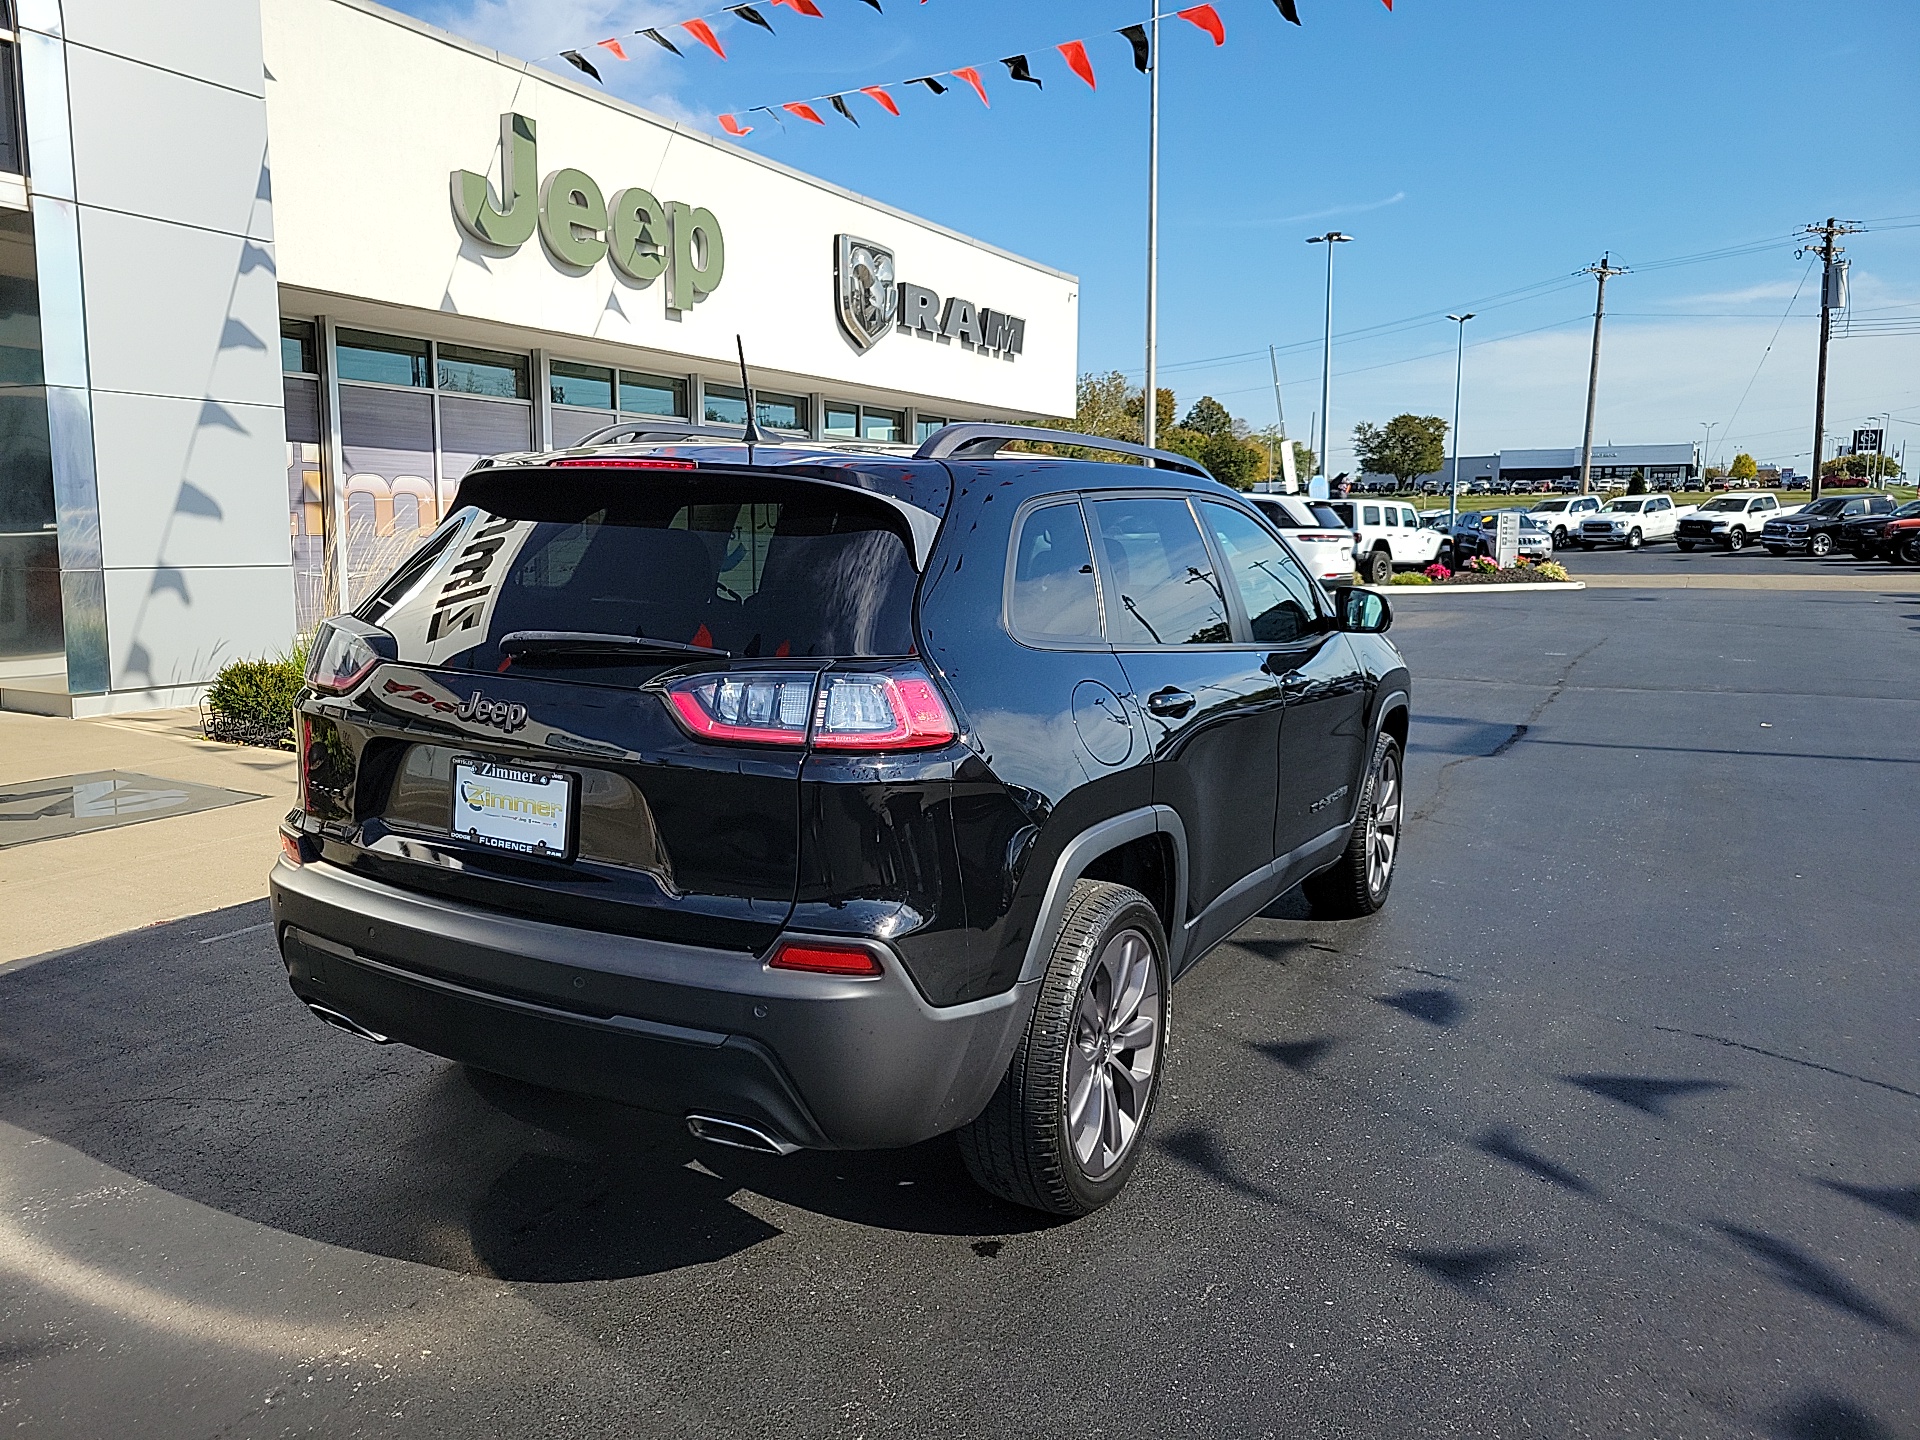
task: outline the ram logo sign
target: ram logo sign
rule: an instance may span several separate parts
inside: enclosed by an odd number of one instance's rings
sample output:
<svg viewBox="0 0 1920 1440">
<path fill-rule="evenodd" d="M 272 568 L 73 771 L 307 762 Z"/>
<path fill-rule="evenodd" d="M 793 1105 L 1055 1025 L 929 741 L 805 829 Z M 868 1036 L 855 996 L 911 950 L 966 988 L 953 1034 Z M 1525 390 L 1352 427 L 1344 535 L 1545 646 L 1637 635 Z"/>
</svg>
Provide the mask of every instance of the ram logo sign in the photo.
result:
<svg viewBox="0 0 1920 1440">
<path fill-rule="evenodd" d="M 890 248 L 845 233 L 835 238 L 836 311 L 843 329 L 861 351 L 869 350 L 892 328 L 958 344 L 981 354 L 1013 357 L 1024 351 L 1025 320 L 956 296 L 944 299 L 930 288 L 896 279 L 896 256 Z"/>
</svg>

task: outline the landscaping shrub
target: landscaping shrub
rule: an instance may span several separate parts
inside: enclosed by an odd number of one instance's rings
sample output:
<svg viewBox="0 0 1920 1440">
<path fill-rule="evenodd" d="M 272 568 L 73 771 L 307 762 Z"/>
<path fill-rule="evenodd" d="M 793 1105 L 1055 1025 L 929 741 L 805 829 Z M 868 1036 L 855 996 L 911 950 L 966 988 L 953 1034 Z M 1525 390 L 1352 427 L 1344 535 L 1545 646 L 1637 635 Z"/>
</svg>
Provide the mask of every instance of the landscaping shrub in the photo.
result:
<svg viewBox="0 0 1920 1440">
<path fill-rule="evenodd" d="M 1434 577 L 1424 572 L 1399 572 L 1394 575 L 1389 583 L 1396 586 L 1427 586 L 1435 583 Z"/>
<path fill-rule="evenodd" d="M 223 667 L 209 687 L 202 704 L 203 731 L 210 739 L 275 748 L 293 748 L 292 713 L 295 699 L 303 687 L 308 647 L 303 639 L 289 652 L 278 657 L 235 661 Z"/>
<path fill-rule="evenodd" d="M 1491 557 L 1483 555 L 1477 555 L 1468 560 L 1462 568 L 1462 573 L 1488 575 L 1497 573 L 1500 568 L 1496 561 Z"/>
<path fill-rule="evenodd" d="M 1442 583 L 1452 579 L 1453 572 L 1444 564 L 1437 561 L 1428 566 L 1421 572 L 1430 580 L 1437 583 Z"/>
</svg>

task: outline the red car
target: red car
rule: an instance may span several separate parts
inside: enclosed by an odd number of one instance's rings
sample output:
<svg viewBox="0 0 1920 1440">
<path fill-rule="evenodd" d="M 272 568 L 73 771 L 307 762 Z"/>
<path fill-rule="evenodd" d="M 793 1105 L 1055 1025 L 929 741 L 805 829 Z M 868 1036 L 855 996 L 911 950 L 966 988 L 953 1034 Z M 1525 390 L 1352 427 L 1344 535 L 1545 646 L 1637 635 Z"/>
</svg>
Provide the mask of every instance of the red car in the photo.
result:
<svg viewBox="0 0 1920 1440">
<path fill-rule="evenodd" d="M 1907 564 L 1920 565 L 1920 514 L 1890 520 L 1881 534 L 1879 552 L 1893 564 Z"/>
</svg>

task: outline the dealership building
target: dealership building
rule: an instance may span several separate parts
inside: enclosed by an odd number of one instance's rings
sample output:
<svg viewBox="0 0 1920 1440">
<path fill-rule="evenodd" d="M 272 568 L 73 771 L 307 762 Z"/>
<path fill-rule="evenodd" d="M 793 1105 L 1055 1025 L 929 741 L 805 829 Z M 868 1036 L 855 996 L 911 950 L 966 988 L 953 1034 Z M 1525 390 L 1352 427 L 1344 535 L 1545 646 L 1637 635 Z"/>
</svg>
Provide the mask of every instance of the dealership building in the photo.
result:
<svg viewBox="0 0 1920 1440">
<path fill-rule="evenodd" d="M 776 432 L 912 443 L 947 421 L 1073 414 L 1079 290 L 1075 278 L 880 204 L 361 0 L 0 0 L 0 708 L 79 715 L 188 703 L 227 660 L 279 652 L 330 608 L 352 604 L 440 518 L 478 455 L 559 445 L 624 420 L 744 421 L 736 335 L 746 347 L 762 425 Z"/>
</svg>

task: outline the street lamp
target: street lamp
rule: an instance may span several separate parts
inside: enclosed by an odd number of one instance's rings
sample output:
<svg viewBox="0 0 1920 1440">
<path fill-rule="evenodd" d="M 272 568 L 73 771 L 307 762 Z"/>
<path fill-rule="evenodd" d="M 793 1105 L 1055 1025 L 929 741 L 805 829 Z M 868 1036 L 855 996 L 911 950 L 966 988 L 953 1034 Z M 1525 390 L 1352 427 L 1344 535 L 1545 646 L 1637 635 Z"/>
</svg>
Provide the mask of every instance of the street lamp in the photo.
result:
<svg viewBox="0 0 1920 1440">
<path fill-rule="evenodd" d="M 1320 477 L 1324 480 L 1327 476 L 1326 452 L 1330 449 L 1331 422 L 1330 411 L 1331 344 L 1333 308 L 1333 260 L 1334 248 L 1337 244 L 1349 242 L 1354 238 L 1338 231 L 1330 231 L 1324 235 L 1307 238 L 1306 243 L 1322 243 L 1328 245 L 1324 351 L 1321 454 L 1317 458 L 1317 466 Z"/>
<path fill-rule="evenodd" d="M 1707 484 L 1706 470 L 1710 462 L 1711 432 L 1716 427 L 1718 422 L 1700 422 L 1707 433 L 1702 452 L 1700 476 L 1701 490 L 1705 491 Z"/>
<path fill-rule="evenodd" d="M 1457 503 L 1459 494 L 1460 426 L 1461 395 L 1464 346 L 1464 324 L 1475 317 L 1474 311 L 1458 315 L 1450 314 L 1446 317 L 1457 324 L 1456 389 L 1453 435 L 1453 456 L 1451 477 L 1448 533 L 1450 537 L 1457 522 Z"/>
</svg>

